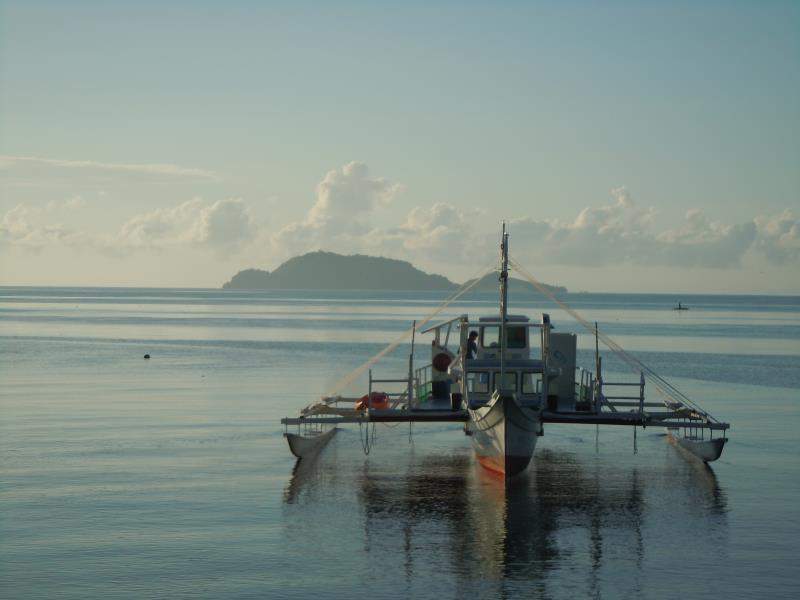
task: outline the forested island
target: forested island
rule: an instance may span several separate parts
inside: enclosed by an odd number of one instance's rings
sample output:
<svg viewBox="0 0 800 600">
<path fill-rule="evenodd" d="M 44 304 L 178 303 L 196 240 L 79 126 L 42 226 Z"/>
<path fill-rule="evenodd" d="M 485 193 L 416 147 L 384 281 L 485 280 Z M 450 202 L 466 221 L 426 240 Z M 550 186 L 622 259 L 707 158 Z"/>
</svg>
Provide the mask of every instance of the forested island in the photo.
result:
<svg viewBox="0 0 800 600">
<path fill-rule="evenodd" d="M 425 273 L 406 261 L 357 254 L 348 256 L 324 251 L 316 251 L 290 259 L 271 272 L 254 268 L 240 271 L 221 287 L 227 290 L 297 289 L 322 289 L 341 290 L 345 289 L 378 290 L 394 289 L 399 290 L 454 290 L 461 286 L 441 275 Z M 497 275 L 489 274 L 477 285 L 477 289 L 489 289 L 497 286 Z M 514 279 L 511 285 L 517 289 L 532 289 L 529 283 Z M 547 286 L 558 294 L 566 292 L 565 287 Z"/>
</svg>

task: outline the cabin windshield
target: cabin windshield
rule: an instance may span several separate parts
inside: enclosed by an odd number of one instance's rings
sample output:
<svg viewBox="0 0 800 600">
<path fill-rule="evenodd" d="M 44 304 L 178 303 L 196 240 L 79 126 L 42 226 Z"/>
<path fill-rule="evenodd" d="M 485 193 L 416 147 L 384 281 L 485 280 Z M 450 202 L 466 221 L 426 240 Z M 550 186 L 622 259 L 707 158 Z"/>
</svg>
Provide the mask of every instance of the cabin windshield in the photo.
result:
<svg viewBox="0 0 800 600">
<path fill-rule="evenodd" d="M 512 349 L 522 349 L 527 347 L 527 327 L 507 326 L 506 330 L 507 348 Z M 481 347 L 486 348 L 495 348 L 499 347 L 500 335 L 500 326 L 485 326 L 481 328 Z"/>
<path fill-rule="evenodd" d="M 481 328 L 481 346 L 484 348 L 494 348 L 499 347 L 500 331 L 499 326 L 486 326 Z"/>
<path fill-rule="evenodd" d="M 512 326 L 507 326 L 506 331 L 507 347 L 511 349 L 519 349 L 527 347 L 526 340 L 526 327 Z"/>
</svg>

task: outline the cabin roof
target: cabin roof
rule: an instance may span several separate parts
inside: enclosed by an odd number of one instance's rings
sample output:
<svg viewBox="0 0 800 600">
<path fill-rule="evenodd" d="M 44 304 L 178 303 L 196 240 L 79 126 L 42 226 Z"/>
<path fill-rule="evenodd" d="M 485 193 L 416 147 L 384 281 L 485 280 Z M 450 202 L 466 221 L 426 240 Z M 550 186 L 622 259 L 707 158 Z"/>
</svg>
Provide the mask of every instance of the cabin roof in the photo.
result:
<svg viewBox="0 0 800 600">
<path fill-rule="evenodd" d="M 535 359 L 505 359 L 504 370 L 542 370 L 544 367 L 544 361 Z M 468 371 L 485 370 L 500 370 L 500 359 L 471 359 L 466 362 L 466 367 Z"/>
<path fill-rule="evenodd" d="M 487 316 L 479 318 L 479 323 L 484 324 L 500 324 L 502 321 L 500 316 Z M 516 322 L 528 322 L 529 318 L 524 315 L 507 315 L 507 323 Z"/>
</svg>

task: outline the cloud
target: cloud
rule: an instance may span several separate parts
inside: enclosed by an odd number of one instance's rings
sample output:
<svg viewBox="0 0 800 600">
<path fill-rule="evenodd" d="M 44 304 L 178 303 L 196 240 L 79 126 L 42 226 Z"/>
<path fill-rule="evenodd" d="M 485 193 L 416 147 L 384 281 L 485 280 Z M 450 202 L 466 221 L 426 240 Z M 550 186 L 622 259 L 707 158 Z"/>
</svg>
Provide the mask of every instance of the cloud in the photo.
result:
<svg viewBox="0 0 800 600">
<path fill-rule="evenodd" d="M 73 197 L 66 201 L 62 204 L 63 208 L 70 210 L 77 210 L 85 207 L 87 204 L 86 200 L 79 195 Z"/>
<path fill-rule="evenodd" d="M 370 179 L 367 165 L 357 162 L 350 162 L 340 170 L 331 170 L 317 186 L 317 201 L 308 213 L 307 224 L 320 228 L 327 228 L 340 232 L 351 232 L 359 230 L 367 222 L 369 215 L 374 209 L 389 204 L 401 187 L 382 178 Z"/>
<path fill-rule="evenodd" d="M 62 183 L 100 184 L 115 181 L 127 181 L 146 182 L 172 180 L 210 181 L 218 178 L 212 173 L 201 169 L 185 167 L 172 164 L 140 164 L 110 163 L 80 160 L 49 159 L 33 157 L 1 155 L 0 160 L 0 180 L 8 184 L 28 186 Z"/>
<path fill-rule="evenodd" d="M 133 217 L 122 226 L 117 240 L 120 244 L 141 247 L 155 248 L 183 244 L 192 244 L 231 249 L 250 240 L 255 235 L 255 225 L 248 207 L 242 200 L 236 199 L 221 200 L 210 204 L 198 197 L 174 207 L 157 209 L 148 213 Z"/>
<path fill-rule="evenodd" d="M 159 249 L 182 246 L 206 247 L 225 254 L 236 250 L 255 237 L 257 227 L 246 203 L 238 199 L 227 199 L 211 202 L 196 198 L 172 207 L 161 208 L 129 218 L 121 227 L 117 235 L 97 234 L 71 230 L 54 221 L 59 216 L 68 217 L 70 213 L 84 209 L 87 203 L 78 196 L 63 202 L 52 201 L 40 206 L 18 205 L 0 217 L 0 243 L 35 249 L 50 245 L 80 245 L 118 254 L 133 249 Z"/>
<path fill-rule="evenodd" d="M 473 224 L 481 222 L 480 215 L 477 211 L 464 211 L 449 203 L 439 202 L 429 208 L 415 207 L 410 210 L 404 222 L 397 227 L 373 230 L 365 240 L 365 251 L 381 252 L 393 256 L 404 258 L 420 265 L 436 266 L 441 271 L 441 264 L 462 264 L 477 261 L 482 263 L 486 261 L 486 236 L 479 234 Z"/>
<path fill-rule="evenodd" d="M 761 252 L 772 264 L 782 264 L 798 258 L 800 224 L 788 211 L 776 217 L 758 219 L 738 224 L 727 224 L 709 220 L 699 208 L 688 211 L 681 226 L 659 230 L 656 210 L 638 207 L 625 186 L 611 190 L 612 201 L 608 204 L 583 208 L 571 219 L 563 220 L 522 217 L 508 221 L 514 240 L 512 247 L 515 256 L 559 266 L 674 266 L 686 268 L 737 268 L 750 253 Z M 465 211 L 450 203 L 439 202 L 429 207 L 413 207 L 398 226 L 378 228 L 372 224 L 380 208 L 393 199 L 400 187 L 385 180 L 372 178 L 366 164 L 353 162 L 338 170 L 331 170 L 317 187 L 317 198 L 304 220 L 287 225 L 272 239 L 273 255 L 284 257 L 316 249 L 348 253 L 360 252 L 406 259 L 422 267 L 442 271 L 451 266 L 482 263 L 496 251 L 497 233 L 487 231 L 486 216 L 476 211 Z"/>
<path fill-rule="evenodd" d="M 642 247 L 646 247 L 648 234 L 646 232 L 654 217 L 653 209 L 640 209 L 636 207 L 629 193 L 623 186 L 611 191 L 615 201 L 611 204 L 598 207 L 588 207 L 581 210 L 573 220 L 564 222 L 557 220 L 539 220 L 529 217 L 514 219 L 509 222 L 509 227 L 514 235 L 515 247 L 522 247 L 524 251 L 552 264 L 567 265 L 594 266 L 631 260 L 640 255 Z"/>
<path fill-rule="evenodd" d="M 687 212 L 682 227 L 653 232 L 656 221 L 654 209 L 638 209 L 626 189 L 620 188 L 611 191 L 616 200 L 613 204 L 582 209 L 573 221 L 565 223 L 527 218 L 517 219 L 510 223 L 515 234 L 515 245 L 518 249 L 522 238 L 522 252 L 554 265 L 585 266 L 629 265 L 727 268 L 738 267 L 747 253 L 758 246 L 759 232 L 755 221 L 732 225 L 709 221 L 701 210 L 693 209 Z M 786 228 L 786 222 L 778 225 L 770 221 L 772 228 Z M 791 242 L 784 242 L 788 248 Z"/>
<path fill-rule="evenodd" d="M 475 211 L 464 211 L 449 203 L 439 202 L 428 208 L 416 207 L 411 209 L 403 222 L 396 226 L 378 227 L 373 225 L 382 209 L 391 203 L 402 189 L 402 185 L 371 176 L 368 165 L 358 162 L 351 162 L 341 168 L 329 171 L 317 186 L 316 199 L 303 220 L 286 225 L 272 239 L 272 255 L 282 258 L 318 249 L 344 253 L 364 253 L 408 260 L 419 266 L 441 271 L 447 265 L 457 265 L 476 260 L 482 263 L 486 261 L 484 236 L 477 234 L 473 227 L 478 215 Z"/>
<path fill-rule="evenodd" d="M 484 264 L 497 255 L 497 217 L 477 210 L 464 210 L 453 201 L 411 208 L 396 226 L 376 226 L 387 217 L 384 208 L 395 200 L 402 186 L 371 175 L 367 164 L 352 162 L 328 172 L 317 185 L 315 197 L 311 198 L 304 218 L 284 226 L 273 235 L 258 226 L 244 200 L 226 199 L 213 202 L 198 198 L 133 216 L 121 225 L 116 236 L 73 231 L 60 224 L 59 220 L 78 226 L 86 221 L 87 204 L 81 196 L 36 207 L 19 205 L 0 217 L 0 243 L 36 249 L 49 245 L 82 245 L 127 257 L 131 250 L 208 249 L 224 255 L 265 242 L 273 263 L 315 249 L 346 253 L 364 253 L 408 260 L 423 269 L 439 273 L 462 272 Z M 626 187 L 612 189 L 610 202 L 577 210 L 574 217 L 560 220 L 524 216 L 507 221 L 512 237 L 512 254 L 524 264 L 543 264 L 558 267 L 627 266 L 734 269 L 758 260 L 764 265 L 800 267 L 800 220 L 790 211 L 733 224 L 711 220 L 699 209 L 688 210 L 678 227 L 661 228 L 655 209 L 638 207 Z"/>
<path fill-rule="evenodd" d="M 20 204 L 5 213 L 0 220 L 0 244 L 13 244 L 33 249 L 37 249 L 60 242 L 71 242 L 81 238 L 80 234 L 71 231 L 58 224 L 39 224 L 46 210 L 38 207 L 30 207 Z"/>
<path fill-rule="evenodd" d="M 186 241 L 187 232 L 192 229 L 192 225 L 203 205 L 203 200 L 196 198 L 174 207 L 166 208 L 160 208 L 145 214 L 135 216 L 127 221 L 121 228 L 118 238 L 120 242 L 135 246 L 152 246 L 164 244 L 172 244 Z"/>
<path fill-rule="evenodd" d="M 193 224 L 189 237 L 196 243 L 216 245 L 237 244 L 251 239 L 254 234 L 254 223 L 247 206 L 243 201 L 235 199 L 217 201 L 211 205 L 201 209 L 197 218 Z"/>
<path fill-rule="evenodd" d="M 800 262 L 800 220 L 788 209 L 773 218 L 761 217 L 754 219 L 758 234 L 757 248 L 764 254 L 769 262 L 776 265 L 784 265 L 792 262 L 796 263 Z"/>
<path fill-rule="evenodd" d="M 649 251 L 643 255 L 648 264 L 725 268 L 739 266 L 744 256 L 753 245 L 757 233 L 755 223 L 751 222 L 737 225 L 728 225 L 717 222 L 710 222 L 700 209 L 692 209 L 686 213 L 684 226 L 677 230 L 668 230 L 655 236 L 653 243 L 649 245 Z"/>
<path fill-rule="evenodd" d="M 309 210 L 304 220 L 288 224 L 273 239 L 273 247 L 278 253 L 291 254 L 322 248 L 345 252 L 359 248 L 363 244 L 362 239 L 371 228 L 372 217 L 376 211 L 392 202 L 401 187 L 382 178 L 371 178 L 367 165 L 357 162 L 351 162 L 341 168 L 329 171 L 317 186 L 316 200 Z"/>
</svg>

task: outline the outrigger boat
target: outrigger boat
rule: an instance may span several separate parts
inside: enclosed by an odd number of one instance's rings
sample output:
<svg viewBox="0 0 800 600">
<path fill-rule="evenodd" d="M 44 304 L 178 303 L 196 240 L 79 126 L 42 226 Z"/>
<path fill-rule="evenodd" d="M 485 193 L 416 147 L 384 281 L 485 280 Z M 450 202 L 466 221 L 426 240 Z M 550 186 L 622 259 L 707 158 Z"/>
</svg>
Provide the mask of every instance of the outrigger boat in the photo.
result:
<svg viewBox="0 0 800 600">
<path fill-rule="evenodd" d="M 438 313 L 481 280 L 481 276 L 462 287 L 421 324 L 414 323 L 410 330 L 352 373 L 338 386 L 342 389 L 369 368 L 369 392 L 360 399 L 331 394 L 303 409 L 299 417 L 282 419 L 292 451 L 300 458 L 314 453 L 331 438 L 319 429 L 354 422 L 362 428 L 362 445 L 367 454 L 373 445 L 375 423 L 462 422 L 481 466 L 507 479 L 526 471 L 547 423 L 662 427 L 691 455 L 707 463 L 720 457 L 730 424 L 717 421 L 664 379 L 579 316 L 508 255 L 509 237 L 503 226 L 501 249 L 499 314 L 472 320 L 465 314 L 423 329 L 423 326 Z M 527 316 L 508 314 L 508 278 L 509 264 L 594 334 L 596 351 L 595 372 L 576 367 L 577 335 L 570 333 L 553 333 L 549 315 L 544 312 L 535 324 Z M 370 366 L 409 337 L 413 343 L 406 377 L 391 379 L 374 379 Z M 603 380 L 599 344 L 600 340 L 638 373 L 638 381 L 610 382 Z M 430 364 L 414 369 L 414 345 L 416 332 L 433 334 Z M 645 381 L 650 380 L 663 399 L 659 402 L 645 402 Z M 459 331 L 454 349 L 448 346 L 453 329 Z M 375 392 L 376 386 L 400 388 L 394 392 Z M 298 426 L 298 434 L 288 433 L 288 426 Z"/>
<path fill-rule="evenodd" d="M 291 453 L 299 459 L 311 457 L 323 447 L 337 431 L 336 427 L 325 430 L 320 429 L 316 431 L 311 431 L 307 430 L 304 435 L 297 434 L 286 432 L 285 434 Z"/>
</svg>

